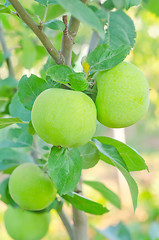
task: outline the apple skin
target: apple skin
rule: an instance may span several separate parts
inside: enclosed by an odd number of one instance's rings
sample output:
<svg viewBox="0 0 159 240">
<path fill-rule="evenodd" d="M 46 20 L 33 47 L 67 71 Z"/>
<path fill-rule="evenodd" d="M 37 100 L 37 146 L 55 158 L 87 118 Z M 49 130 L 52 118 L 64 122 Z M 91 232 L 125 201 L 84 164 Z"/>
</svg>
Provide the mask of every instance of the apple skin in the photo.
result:
<svg viewBox="0 0 159 240">
<path fill-rule="evenodd" d="M 97 73 L 96 77 L 98 93 L 96 98 L 97 116 L 98 121 L 104 125 L 111 128 L 122 128 L 127 127 L 132 125 L 141 119 L 148 110 L 149 102 L 149 87 L 148 82 L 143 74 L 137 67 L 132 64 L 125 62 L 123 62 L 109 70 Z"/>
<path fill-rule="evenodd" d="M 31 116 L 32 123 L 35 130 L 40 137 L 46 142 L 53 145 L 57 146 L 68 147 L 72 148 L 81 146 L 87 143 L 93 136 L 95 132 L 96 128 L 96 108 L 94 103 L 91 98 L 82 92 L 62 89 L 55 88 L 51 88 L 46 90 L 39 95 L 36 99 L 33 105 Z"/>
<path fill-rule="evenodd" d="M 37 211 L 41 210 L 47 207 L 53 202 L 56 197 L 57 190 L 56 189 L 52 181 L 47 174 L 42 171 L 36 164 L 28 163 L 24 163 L 16 168 L 11 175 L 9 181 L 9 191 L 11 196 L 16 203 L 22 208 L 26 210 L 30 210 Z"/>
<path fill-rule="evenodd" d="M 4 215 L 4 220 L 5 226 L 9 235 L 15 240 L 39 240 L 41 239 L 47 234 L 50 221 L 50 214 L 47 212 L 31 212 L 23 210 L 20 208 L 13 208 L 10 205 Z"/>
</svg>

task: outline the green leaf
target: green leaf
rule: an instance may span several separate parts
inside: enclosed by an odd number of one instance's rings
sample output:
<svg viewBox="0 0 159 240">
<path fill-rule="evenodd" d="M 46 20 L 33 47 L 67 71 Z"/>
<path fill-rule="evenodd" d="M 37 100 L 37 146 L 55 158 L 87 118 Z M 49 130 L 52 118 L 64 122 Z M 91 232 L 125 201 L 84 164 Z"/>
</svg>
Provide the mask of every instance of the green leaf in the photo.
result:
<svg viewBox="0 0 159 240">
<path fill-rule="evenodd" d="M 34 102 L 37 96 L 43 91 L 52 87 L 54 87 L 54 85 L 52 81 L 50 82 L 47 81 L 38 77 L 35 75 L 31 74 L 30 78 L 25 75 L 20 79 L 18 87 L 18 95 L 20 100 L 26 109 L 31 110 Z"/>
<path fill-rule="evenodd" d="M 4 61 L 4 57 L 2 51 L 0 51 L 0 67 L 1 67 Z"/>
<path fill-rule="evenodd" d="M 84 77 L 84 73 L 78 72 L 80 73 L 73 73 L 69 75 L 68 74 L 68 79 L 70 84 L 72 88 L 73 89 L 77 91 L 82 91 L 86 90 L 89 86 L 89 84 Z"/>
<path fill-rule="evenodd" d="M 74 190 L 79 180 L 81 175 L 82 165 L 82 160 L 79 153 L 78 149 L 66 149 L 62 148 L 60 149 L 57 147 L 52 147 L 50 155 L 48 161 L 48 168 L 50 176 L 56 187 L 60 195 L 65 194 Z"/>
<path fill-rule="evenodd" d="M 84 73 L 77 73 L 73 71 L 70 67 L 63 65 L 53 65 L 48 69 L 47 74 L 53 81 L 63 84 L 67 84 L 69 83 L 71 85 L 72 89 L 79 91 L 83 91 L 87 89 L 89 85 L 89 83 L 85 80 L 84 75 Z"/>
<path fill-rule="evenodd" d="M 39 19 L 39 20 L 43 21 L 45 14 L 47 15 L 48 13 L 48 6 L 47 9 L 47 13 L 46 10 L 46 6 L 42 4 L 36 4 L 38 3 L 34 1 L 33 3 L 32 1 L 31 8 L 32 9 L 30 9 L 32 13 L 31 15 L 28 11 L 28 13 L 32 16 L 33 19 L 34 17 L 36 22 L 37 20 L 37 15 Z"/>
<path fill-rule="evenodd" d="M 58 20 L 50 20 L 50 21 L 45 23 L 44 25 L 51 29 L 56 30 L 64 31 L 63 30 L 65 29 L 65 25 L 62 21 Z"/>
<path fill-rule="evenodd" d="M 104 207 L 100 204 L 82 196 L 74 192 L 73 195 L 74 196 L 67 195 L 63 195 L 62 198 L 63 198 L 69 202 L 76 208 L 82 211 L 92 214 L 97 215 L 101 215 L 109 211 L 108 209 Z"/>
<path fill-rule="evenodd" d="M 103 7 L 107 10 L 112 10 L 114 8 L 114 4 L 112 0 L 108 0 L 104 2 L 102 6 Z"/>
<path fill-rule="evenodd" d="M 119 9 L 123 9 L 126 1 L 128 4 L 129 0 L 112 0 L 113 4 L 114 4 L 114 8 Z"/>
<path fill-rule="evenodd" d="M 0 13 L 6 13 L 11 14 L 11 10 L 7 7 L 1 4 L 0 5 Z"/>
<path fill-rule="evenodd" d="M 130 7 L 135 6 L 139 6 L 137 5 L 141 4 L 142 0 L 128 0 L 126 1 L 124 6 L 127 11 Z"/>
<path fill-rule="evenodd" d="M 60 83 L 65 84 L 69 82 L 68 77 L 68 76 L 74 72 L 72 69 L 67 66 L 63 65 L 53 65 L 55 66 L 51 66 L 48 70 L 47 73 L 48 77 L 49 75 L 53 81 Z"/>
<path fill-rule="evenodd" d="M 134 149 L 128 145 L 121 142 L 117 140 L 107 137 L 96 137 L 97 140 L 104 144 L 106 144 L 114 146 L 116 148 L 123 159 L 127 166 L 129 171 L 138 171 L 146 169 L 148 170 L 148 168 L 144 160 L 138 152 Z"/>
<path fill-rule="evenodd" d="M 130 7 L 134 6 L 138 6 L 141 2 L 143 0 L 106 0 L 108 1 L 104 2 L 103 7 L 107 9 L 108 10 L 112 10 L 114 8 L 119 9 L 123 9 L 124 7 L 127 11 Z"/>
<path fill-rule="evenodd" d="M 74 67 L 77 60 L 78 60 L 80 53 L 80 51 L 77 55 L 73 50 L 72 52 L 72 56 L 71 63 L 72 67 Z"/>
<path fill-rule="evenodd" d="M 22 63 L 26 69 L 31 69 L 33 66 L 35 62 L 36 58 L 36 49 L 34 45 L 28 36 L 24 35 L 23 39 L 22 40 L 22 45 L 23 49 L 21 59 L 22 57 Z"/>
<path fill-rule="evenodd" d="M 5 129 L 1 130 L 0 135 L 0 148 L 7 147 L 28 147 L 32 145 L 33 139 L 28 132 L 28 126 L 26 125 L 22 125 L 24 126 L 13 128 Z"/>
<path fill-rule="evenodd" d="M 100 143 L 100 139 L 98 140 L 97 138 L 93 138 L 92 141 L 93 142 L 94 142 L 96 146 L 100 153 L 100 159 L 105 162 L 109 164 L 114 166 L 119 165 L 120 165 L 128 171 L 127 165 L 126 164 L 121 156 L 115 147 L 107 144 Z"/>
<path fill-rule="evenodd" d="M 16 123 L 25 123 L 23 122 L 18 118 L 0 118 L 0 129 L 4 128 Z"/>
<path fill-rule="evenodd" d="M 93 51 L 88 55 L 87 60 L 91 68 L 91 69 L 101 71 L 110 69 L 118 64 L 124 60 L 129 53 L 131 48 L 130 46 L 122 46 L 114 50 L 112 50 L 108 49 L 108 45 L 104 44 L 101 44 L 96 47 L 94 51 Z"/>
<path fill-rule="evenodd" d="M 43 65 L 43 67 L 40 72 L 42 78 L 45 79 L 46 79 L 48 69 L 53 66 L 57 64 L 53 61 L 53 60 L 51 56 L 50 55 L 47 59 L 46 63 Z"/>
<path fill-rule="evenodd" d="M 43 61 L 44 58 L 48 56 L 48 54 L 46 50 L 43 46 L 37 45 L 35 46 L 36 50 L 36 60 L 35 64 L 36 64 L 41 61 Z"/>
<path fill-rule="evenodd" d="M 115 206 L 120 209 L 121 209 L 121 203 L 119 197 L 113 192 L 109 189 L 103 184 L 99 182 L 95 181 L 83 181 L 84 183 L 93 188 L 99 192 L 100 192 L 103 197 L 110 202 Z"/>
<path fill-rule="evenodd" d="M 12 99 L 11 104 L 9 106 L 9 111 L 12 117 L 17 117 L 21 119 L 23 121 L 30 121 L 31 117 L 31 111 L 25 108 L 22 103 L 21 103 L 19 99 L 18 92 L 16 92 L 16 93 Z"/>
<path fill-rule="evenodd" d="M 89 142 L 88 143 L 78 148 L 80 152 L 80 155 L 82 159 L 82 168 L 85 169 L 91 168 L 95 166 L 98 162 L 100 158 L 99 153 L 99 152 L 93 143 Z"/>
<path fill-rule="evenodd" d="M 18 82 L 15 78 L 11 77 L 7 77 L 9 78 L 6 78 L 2 80 L 0 80 L 0 87 L 9 87 L 16 88 L 18 84 Z"/>
<path fill-rule="evenodd" d="M 9 102 L 9 98 L 7 97 L 0 97 L 0 111 L 1 113 L 4 112 Z"/>
<path fill-rule="evenodd" d="M 37 2 L 42 5 L 47 6 L 48 4 L 48 0 L 34 0 Z"/>
<path fill-rule="evenodd" d="M 34 163 L 33 162 L 33 161 L 32 157 L 24 152 L 24 150 L 23 149 L 20 153 L 20 151 L 16 151 L 10 148 L 1 148 L 0 151 L 0 171 L 3 171 L 17 166 L 23 163 L 30 162 Z"/>
<path fill-rule="evenodd" d="M 126 180 L 129 186 L 132 198 L 133 205 L 134 207 L 134 212 L 137 206 L 138 190 L 138 188 L 136 183 L 128 171 L 127 167 L 124 161 L 114 146 L 109 145 L 101 143 L 96 139 L 95 138 L 91 141 L 93 141 L 98 149 L 101 153 L 101 160 L 105 161 L 104 157 L 102 160 L 102 155 L 107 157 L 108 160 L 109 158 L 109 162 L 106 160 L 107 163 L 110 163 L 110 160 L 114 166 L 118 168 L 121 173 L 122 173 Z"/>
<path fill-rule="evenodd" d="M 6 79 L 4 80 L 0 80 L 0 112 L 4 112 L 5 114 L 9 114 L 8 111 L 8 105 L 10 102 L 12 97 L 13 97 L 15 90 L 15 88 L 10 86 L 5 86 L 6 82 L 7 82 Z M 3 85 L 4 82 L 4 87 Z"/>
<path fill-rule="evenodd" d="M 134 24 L 132 20 L 127 14 L 122 11 L 118 10 L 120 11 L 111 12 L 110 14 L 109 25 L 105 35 L 105 40 L 101 43 L 107 43 L 105 44 L 109 45 L 109 49 L 116 49 L 124 45 L 128 45 L 132 47 L 134 46 L 136 35 L 135 28 Z"/>
<path fill-rule="evenodd" d="M 98 232 L 107 238 L 111 240 L 132 240 L 130 231 L 129 230 L 121 221 L 120 223 L 114 226 L 110 226 L 104 230 L 100 230 L 96 228 L 94 229 Z"/>
<path fill-rule="evenodd" d="M 57 0 L 58 3 L 65 9 L 69 12 L 76 18 L 80 21 L 90 26 L 93 30 L 97 31 L 97 32 L 102 39 L 104 38 L 104 30 L 102 24 L 101 24 L 99 19 L 96 15 L 89 7 L 84 4 L 79 0 Z"/>
<path fill-rule="evenodd" d="M 33 126 L 31 121 L 30 120 L 28 127 L 28 131 L 30 135 L 34 135 L 35 134 L 35 130 Z"/>
<path fill-rule="evenodd" d="M 4 202 L 5 204 L 9 205 L 16 206 L 16 204 L 11 197 L 9 193 L 8 183 L 9 181 L 9 177 L 8 177 L 4 179 L 0 182 L 0 200 Z"/>
<path fill-rule="evenodd" d="M 103 29 L 105 25 L 108 25 L 109 19 L 109 11 L 107 11 L 103 8 L 96 7 L 93 5 L 89 5 L 89 9 L 90 7 L 94 12 L 101 22 L 102 26 L 103 24 Z"/>
<path fill-rule="evenodd" d="M 47 2 L 42 0 L 41 3 L 43 3 L 42 5 L 40 4 L 35 3 L 37 2 L 33 2 L 31 5 L 32 11 L 35 16 L 39 16 L 42 22 L 46 15 L 46 21 L 53 20 L 51 19 L 55 19 L 57 18 L 65 13 L 65 10 L 58 4 L 49 4 L 48 6 L 45 4 L 47 4 Z M 47 6 L 47 9 L 47 13 L 46 10 L 46 5 Z M 52 1 L 53 3 L 53 0 Z"/>
<path fill-rule="evenodd" d="M 57 0 L 34 0 L 37 2 L 42 5 L 46 6 L 50 4 L 56 4 L 57 2 Z"/>
</svg>

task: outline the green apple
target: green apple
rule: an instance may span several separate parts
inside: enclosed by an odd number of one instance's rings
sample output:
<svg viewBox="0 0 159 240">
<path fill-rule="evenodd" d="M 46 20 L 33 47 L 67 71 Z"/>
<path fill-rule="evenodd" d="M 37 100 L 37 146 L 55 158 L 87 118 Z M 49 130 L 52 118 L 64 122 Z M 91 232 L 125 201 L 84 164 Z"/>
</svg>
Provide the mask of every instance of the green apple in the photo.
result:
<svg viewBox="0 0 159 240">
<path fill-rule="evenodd" d="M 127 127 L 132 125 L 141 119 L 148 110 L 149 102 L 149 86 L 147 81 L 145 77 L 141 71 L 137 67 L 132 64 L 125 62 L 123 62 L 109 70 L 100 72 L 96 74 L 97 87 L 98 91 L 96 99 L 97 114 L 97 118 L 99 122 L 108 127 L 113 128 L 122 128 Z"/>
<path fill-rule="evenodd" d="M 4 220 L 5 226 L 9 235 L 15 240 L 39 240 L 41 239 L 47 234 L 50 220 L 50 214 L 47 212 L 31 212 L 23 210 L 20 208 L 13 208 L 10 205 L 4 215 Z"/>
<path fill-rule="evenodd" d="M 55 88 L 51 88 L 46 90 L 39 95 L 36 99 L 33 105 L 31 116 L 33 126 L 38 135 L 46 142 L 53 145 L 57 146 L 68 147 L 72 148 L 81 146 L 87 143 L 91 139 L 95 132 L 96 128 L 96 108 L 94 102 L 85 94 L 81 92 L 77 91 L 68 90 Z"/>
<path fill-rule="evenodd" d="M 57 190 L 56 189 L 52 181 L 46 173 L 39 168 L 36 164 L 28 163 L 24 163 L 16 168 L 11 175 L 9 181 L 9 191 L 11 196 L 16 203 L 23 209 L 36 211 L 44 209 L 52 203 L 56 197 Z"/>
</svg>

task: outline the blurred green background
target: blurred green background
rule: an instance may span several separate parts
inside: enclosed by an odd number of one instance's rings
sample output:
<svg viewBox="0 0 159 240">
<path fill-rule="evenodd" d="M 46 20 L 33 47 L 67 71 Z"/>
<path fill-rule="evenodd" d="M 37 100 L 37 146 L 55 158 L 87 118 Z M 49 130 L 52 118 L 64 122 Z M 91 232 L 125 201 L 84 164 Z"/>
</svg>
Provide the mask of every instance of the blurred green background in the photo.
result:
<svg viewBox="0 0 159 240">
<path fill-rule="evenodd" d="M 96 192 L 87 186 L 83 185 L 84 193 L 86 196 L 107 206 L 110 212 L 102 216 L 98 216 L 88 215 L 89 230 L 91 238 L 95 240 L 108 239 L 97 232 L 94 227 L 101 230 L 113 225 L 117 224 L 121 221 L 125 224 L 131 233 L 133 240 L 152 240 L 159 239 L 159 226 L 155 222 L 159 222 L 159 170 L 158 166 L 159 158 L 159 1 L 150 0 L 148 4 L 144 4 L 137 8 L 131 8 L 127 13 L 133 20 L 135 24 L 137 35 L 135 47 L 127 59 L 133 63 L 143 71 L 149 81 L 150 87 L 150 107 L 146 116 L 136 124 L 125 129 L 126 142 L 140 153 L 144 158 L 149 168 L 149 173 L 145 171 L 132 174 L 139 186 L 139 193 L 138 206 L 134 215 L 130 194 L 127 185 L 119 173 L 112 167 L 100 161 L 94 168 L 87 170 L 83 170 L 83 178 L 86 180 L 99 180 L 119 195 L 122 201 L 122 210 L 116 209 Z M 16 79 L 20 79 L 23 74 L 28 74 L 33 73 L 38 75 L 47 59 L 47 54 L 44 48 L 40 44 L 31 31 L 16 17 L 0 13 L 0 20 L 3 24 L 6 41 L 8 46 L 11 50 L 11 57 L 16 75 Z M 88 27 L 81 24 L 74 48 L 74 57 L 78 58 L 75 67 L 76 70 L 82 70 L 80 63 L 82 57 L 87 54 L 89 46 L 91 31 Z M 52 220 L 48 235 L 43 239 L 48 240 L 56 239 L 57 240 L 68 239 L 67 234 L 56 211 L 52 210 Z M 3 214 L 7 207 L 4 203 L 0 202 L 0 240 L 7 240 L 11 239 L 6 232 L 3 222 Z M 53 42 L 56 48 L 60 51 L 60 44 L 62 33 L 57 31 L 46 29 L 47 34 Z M 124 129 L 115 133 L 112 129 L 108 129 L 99 125 L 98 128 L 98 135 L 104 135 L 112 137 L 116 134 L 121 138 L 120 134 L 124 134 Z M 0 49 L 0 78 L 5 79 L 8 74 L 6 63 L 2 61 L 2 52 Z M 23 0 L 22 3 L 29 8 L 32 3 L 32 11 L 38 11 L 38 4 Z M 65 12 L 60 7 L 50 11 L 58 14 L 57 16 Z M 0 107 L 2 112 L 4 105 L 10 102 L 9 97 L 7 103 L 0 100 Z M 67 214 L 71 217 L 72 215 L 70 208 L 65 206 Z M 43 18 L 43 12 L 39 12 Z M 120 238 L 126 240 L 128 238 Z M 25 47 L 27 44 L 28 48 Z"/>
</svg>

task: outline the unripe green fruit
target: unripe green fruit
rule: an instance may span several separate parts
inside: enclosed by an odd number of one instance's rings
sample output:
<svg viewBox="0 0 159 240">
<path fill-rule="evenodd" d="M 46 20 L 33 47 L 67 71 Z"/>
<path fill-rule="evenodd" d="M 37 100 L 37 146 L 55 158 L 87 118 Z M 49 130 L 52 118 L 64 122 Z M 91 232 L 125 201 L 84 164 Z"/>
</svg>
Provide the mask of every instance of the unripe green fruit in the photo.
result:
<svg viewBox="0 0 159 240">
<path fill-rule="evenodd" d="M 83 146 L 82 145 L 79 149 L 81 158 L 82 158 L 82 168 L 84 169 L 88 169 L 94 167 L 98 162 L 100 158 L 99 153 L 97 149 L 94 145 L 93 143 L 89 142 Z"/>
<path fill-rule="evenodd" d="M 23 210 L 20 208 L 13 208 L 10 205 L 4 215 L 4 220 L 5 226 L 9 235 L 15 240 L 39 240 L 41 239 L 47 234 L 50 220 L 50 214 L 46 212 L 31 212 Z"/>
<path fill-rule="evenodd" d="M 51 204 L 54 200 L 56 196 L 57 191 L 53 183 L 47 174 L 42 171 L 37 165 L 29 163 L 25 163 L 17 167 L 13 172 L 10 177 L 9 182 L 9 190 L 10 194 L 15 202 L 23 209 L 36 211 L 41 210 L 45 208 Z"/>
<path fill-rule="evenodd" d="M 68 147 L 72 148 L 81 146 L 85 144 L 91 139 L 95 132 L 96 128 L 96 108 L 94 102 L 87 95 L 83 93 L 78 91 L 67 90 L 61 89 L 53 88 L 44 91 L 37 97 L 35 101 L 33 106 L 31 115 L 32 123 L 38 135 L 46 142 L 53 145 L 57 146 Z"/>
<path fill-rule="evenodd" d="M 149 103 L 149 86 L 147 81 L 143 74 L 137 67 L 129 63 L 123 62 L 109 70 L 100 72 L 96 76 L 98 93 L 97 94 L 96 102 L 97 112 L 97 117 L 99 121 L 104 125 L 111 128 L 122 128 L 127 127 L 132 125 L 142 118 L 147 111 Z"/>
</svg>

